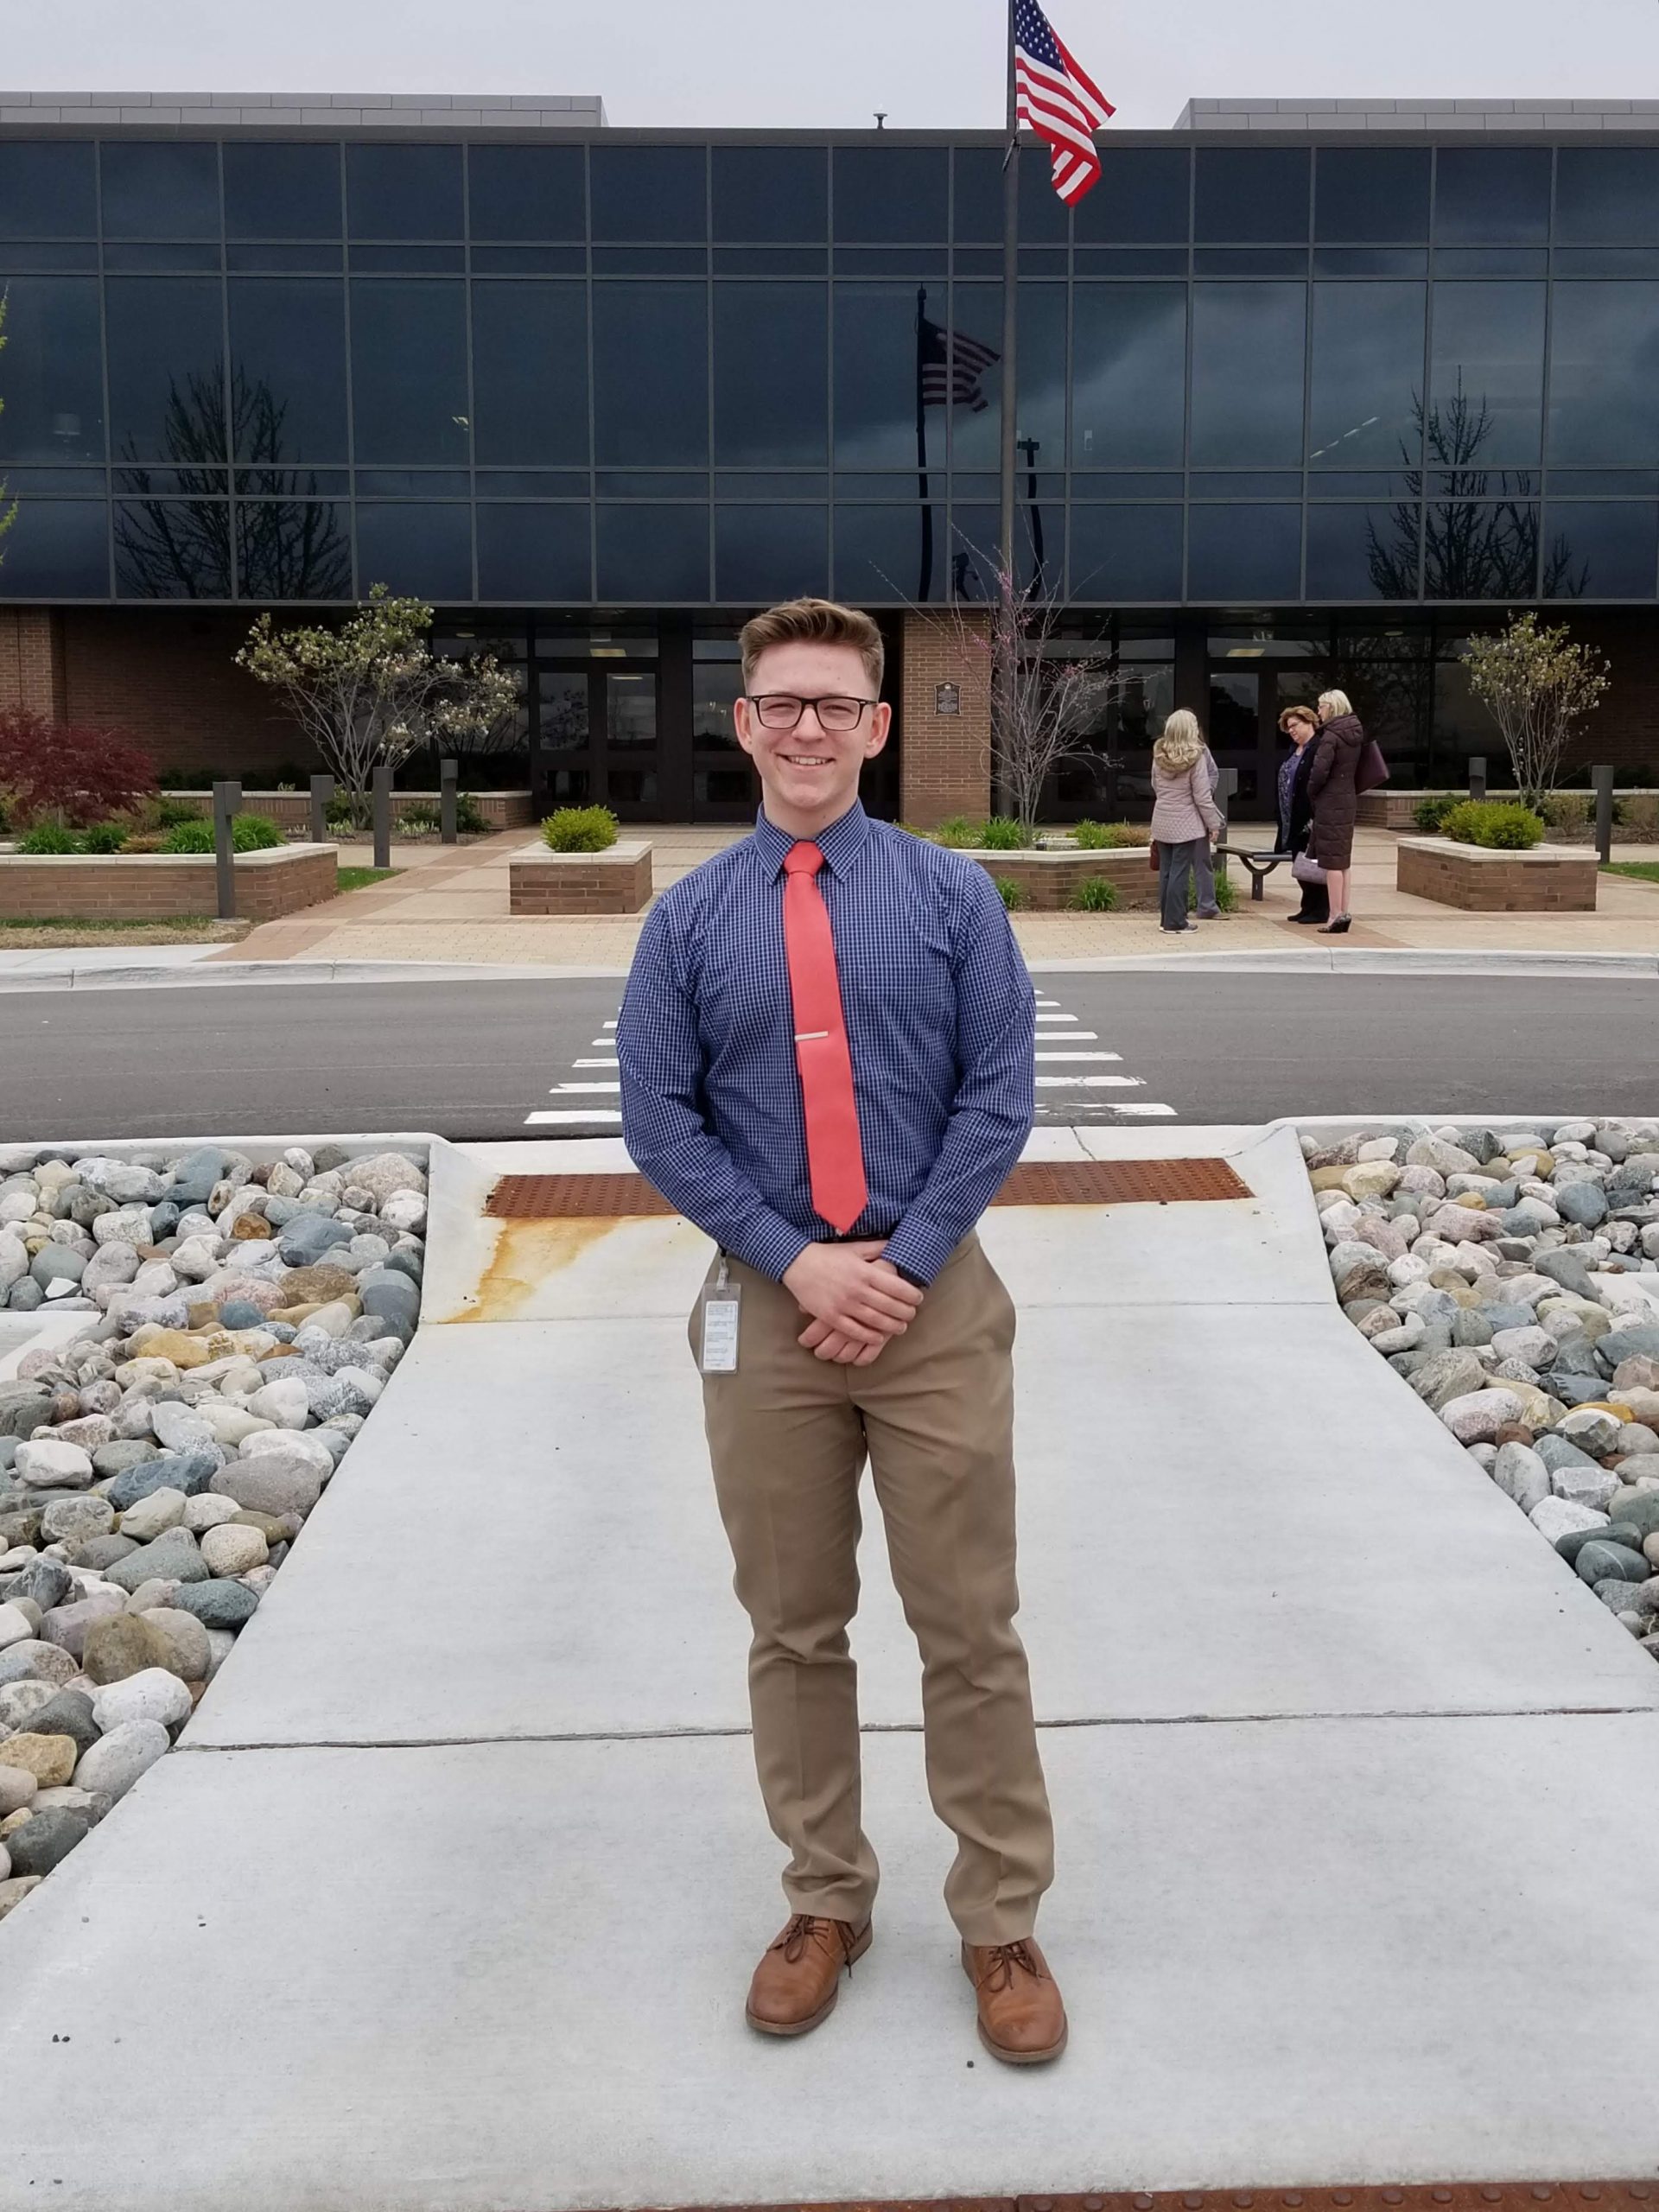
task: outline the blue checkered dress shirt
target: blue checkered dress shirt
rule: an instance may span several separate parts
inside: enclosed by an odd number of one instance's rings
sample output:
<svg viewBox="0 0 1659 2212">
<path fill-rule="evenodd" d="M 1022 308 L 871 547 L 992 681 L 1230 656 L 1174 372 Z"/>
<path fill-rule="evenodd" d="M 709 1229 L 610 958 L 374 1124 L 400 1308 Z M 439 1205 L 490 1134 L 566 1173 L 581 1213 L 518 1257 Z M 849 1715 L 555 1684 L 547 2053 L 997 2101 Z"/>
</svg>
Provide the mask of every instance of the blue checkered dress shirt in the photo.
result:
<svg viewBox="0 0 1659 2212">
<path fill-rule="evenodd" d="M 817 880 L 831 918 L 869 1201 L 852 1235 L 883 1238 L 892 1263 L 926 1285 L 991 1201 L 1020 1154 L 1033 1119 L 1034 992 L 994 882 L 979 864 L 868 817 L 857 803 L 816 839 L 826 862 Z M 700 866 L 663 894 L 645 920 L 617 1027 L 624 1140 L 639 1170 L 670 1202 L 734 1255 L 779 1280 L 809 1243 L 836 1234 L 813 1210 L 783 934 L 783 861 L 794 843 L 761 814 L 752 836 Z"/>
</svg>

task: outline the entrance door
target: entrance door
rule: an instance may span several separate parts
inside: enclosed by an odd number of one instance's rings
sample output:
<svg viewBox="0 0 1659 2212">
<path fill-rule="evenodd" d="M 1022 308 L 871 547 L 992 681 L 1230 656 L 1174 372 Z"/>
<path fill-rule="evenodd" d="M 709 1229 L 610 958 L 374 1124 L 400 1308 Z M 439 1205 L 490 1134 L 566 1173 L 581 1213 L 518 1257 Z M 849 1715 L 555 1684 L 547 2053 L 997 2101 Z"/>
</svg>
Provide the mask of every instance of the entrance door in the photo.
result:
<svg viewBox="0 0 1659 2212">
<path fill-rule="evenodd" d="M 550 804 L 607 804 L 621 819 L 652 819 L 658 804 L 658 672 L 654 665 L 618 666 L 586 660 L 562 659 L 538 663 L 535 671 L 537 698 L 536 747 L 531 776 Z"/>
<path fill-rule="evenodd" d="M 1237 790 L 1233 809 L 1246 819 L 1266 819 L 1270 817 L 1277 690 L 1274 671 L 1235 663 L 1211 668 L 1209 681 L 1208 743 L 1219 767 L 1237 772 Z"/>
</svg>

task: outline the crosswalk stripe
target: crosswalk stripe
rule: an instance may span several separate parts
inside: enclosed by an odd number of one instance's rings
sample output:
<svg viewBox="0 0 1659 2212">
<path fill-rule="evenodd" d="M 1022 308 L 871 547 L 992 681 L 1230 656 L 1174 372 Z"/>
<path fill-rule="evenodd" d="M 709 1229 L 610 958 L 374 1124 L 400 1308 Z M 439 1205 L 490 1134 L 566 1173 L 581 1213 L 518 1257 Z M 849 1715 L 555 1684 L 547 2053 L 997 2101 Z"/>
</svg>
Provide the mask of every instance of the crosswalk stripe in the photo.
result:
<svg viewBox="0 0 1659 2212">
<path fill-rule="evenodd" d="M 1052 1013 L 1039 1012 L 1034 1017 L 1039 1024 L 1060 1024 L 1075 1023 L 1078 1018 L 1074 1014 L 1067 1013 Z"/>
<path fill-rule="evenodd" d="M 1115 1104 L 1112 1110 L 1122 1115 L 1146 1117 L 1174 1117 L 1177 1109 L 1168 1104 L 1122 1103 Z"/>
<path fill-rule="evenodd" d="M 1038 1063 L 1061 1062 L 1122 1062 L 1122 1054 L 1106 1051 L 1089 1052 L 1045 1051 L 1039 1048 L 1035 1052 L 1034 1058 Z"/>
<path fill-rule="evenodd" d="M 579 1058 L 571 1064 L 576 1068 L 615 1068 L 620 1065 L 617 1057 L 613 1054 L 608 1057 Z"/>
<path fill-rule="evenodd" d="M 1039 1075 L 1034 1078 L 1038 1088 L 1059 1089 L 1141 1088 L 1145 1086 L 1142 1078 L 1121 1075 L 1055 1076 Z"/>
<path fill-rule="evenodd" d="M 550 1095 L 574 1094 L 619 1094 L 620 1088 L 620 1081 L 564 1081 L 552 1087 Z"/>
<path fill-rule="evenodd" d="M 578 1110 L 537 1110 L 526 1116 L 525 1126 L 538 1126 L 554 1124 L 593 1124 L 620 1125 L 622 1118 L 620 1110 L 597 1109 Z"/>
</svg>

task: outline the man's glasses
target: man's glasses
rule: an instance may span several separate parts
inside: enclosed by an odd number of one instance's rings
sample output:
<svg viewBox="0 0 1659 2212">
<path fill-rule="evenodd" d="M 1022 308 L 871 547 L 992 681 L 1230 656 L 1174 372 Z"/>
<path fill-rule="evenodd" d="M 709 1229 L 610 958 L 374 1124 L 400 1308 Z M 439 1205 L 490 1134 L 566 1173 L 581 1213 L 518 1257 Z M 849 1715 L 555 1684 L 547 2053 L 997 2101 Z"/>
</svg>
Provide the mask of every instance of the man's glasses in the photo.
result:
<svg viewBox="0 0 1659 2212">
<path fill-rule="evenodd" d="M 826 732 L 848 732 L 856 728 L 866 709 L 880 703 L 877 700 L 836 695 L 807 697 L 785 694 L 752 696 L 749 702 L 761 727 L 776 730 L 792 730 L 798 726 L 806 708 L 814 709 L 819 727 Z"/>
</svg>

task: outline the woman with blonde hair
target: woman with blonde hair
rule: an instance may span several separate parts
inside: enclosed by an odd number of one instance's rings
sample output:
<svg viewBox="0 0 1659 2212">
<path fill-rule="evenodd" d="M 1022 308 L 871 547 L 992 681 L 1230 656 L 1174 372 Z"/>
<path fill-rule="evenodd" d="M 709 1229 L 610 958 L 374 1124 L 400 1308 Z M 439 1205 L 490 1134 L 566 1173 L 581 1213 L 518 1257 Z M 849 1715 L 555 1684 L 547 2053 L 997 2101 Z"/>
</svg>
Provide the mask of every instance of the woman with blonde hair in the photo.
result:
<svg viewBox="0 0 1659 2212">
<path fill-rule="evenodd" d="M 1195 715 L 1181 709 L 1170 715 L 1153 750 L 1154 810 L 1150 833 L 1158 852 L 1161 929 L 1167 932 L 1186 931 L 1189 889 L 1198 855 L 1222 833 L 1222 818 L 1211 798 L 1210 782 L 1200 766 L 1206 759 L 1206 747 Z"/>
<path fill-rule="evenodd" d="M 1358 792 L 1357 778 L 1366 742 L 1363 728 L 1345 693 L 1333 690 L 1320 696 L 1317 705 L 1321 730 L 1307 785 L 1313 820 L 1308 850 L 1326 874 L 1332 918 L 1319 933 L 1344 934 L 1350 930 L 1350 875 Z"/>
</svg>

